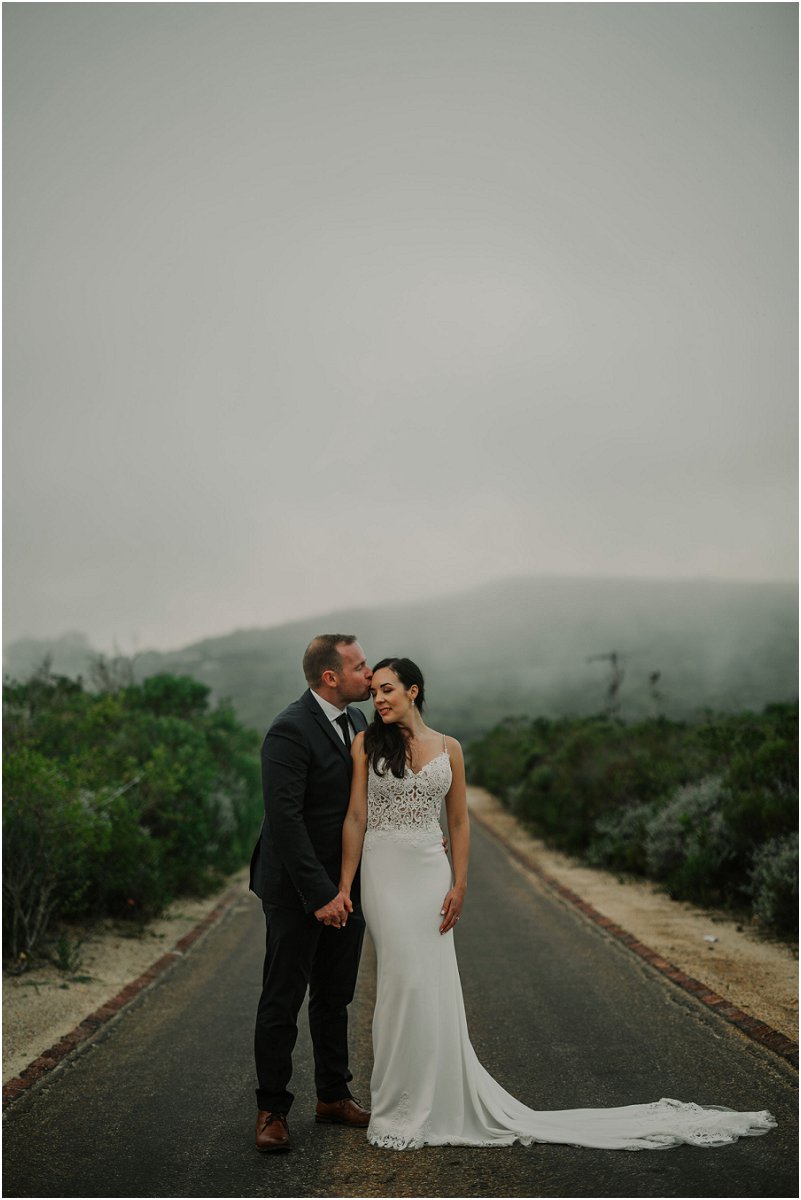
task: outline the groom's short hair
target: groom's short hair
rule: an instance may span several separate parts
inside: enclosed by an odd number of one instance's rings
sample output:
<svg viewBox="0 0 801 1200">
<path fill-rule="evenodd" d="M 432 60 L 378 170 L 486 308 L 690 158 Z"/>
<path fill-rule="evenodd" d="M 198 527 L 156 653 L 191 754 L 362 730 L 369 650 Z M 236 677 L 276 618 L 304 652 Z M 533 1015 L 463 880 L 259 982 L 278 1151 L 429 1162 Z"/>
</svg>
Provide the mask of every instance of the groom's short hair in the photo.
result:
<svg viewBox="0 0 801 1200">
<path fill-rule="evenodd" d="M 323 674 L 327 669 L 339 673 L 342 668 L 342 659 L 337 647 L 341 645 L 351 645 L 357 640 L 356 635 L 330 634 L 321 634 L 312 639 L 304 654 L 303 663 L 304 675 L 309 686 L 313 687 L 319 685 Z"/>
</svg>

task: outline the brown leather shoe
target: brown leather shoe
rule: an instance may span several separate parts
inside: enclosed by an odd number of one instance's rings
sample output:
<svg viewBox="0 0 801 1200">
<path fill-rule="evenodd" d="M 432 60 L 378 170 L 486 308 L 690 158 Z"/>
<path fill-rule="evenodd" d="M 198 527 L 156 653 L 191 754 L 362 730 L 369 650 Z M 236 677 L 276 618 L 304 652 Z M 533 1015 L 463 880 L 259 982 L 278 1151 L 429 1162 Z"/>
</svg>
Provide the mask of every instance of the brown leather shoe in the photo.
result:
<svg viewBox="0 0 801 1200">
<path fill-rule="evenodd" d="M 290 1147 L 290 1142 L 286 1116 L 284 1113 L 259 1110 L 256 1125 L 256 1148 L 261 1152 L 288 1151 Z"/>
<path fill-rule="evenodd" d="M 365 1128 L 370 1122 L 370 1112 L 364 1109 L 352 1098 L 344 1098 L 328 1103 L 317 1100 L 315 1120 L 320 1123 L 328 1123 L 339 1124 L 357 1128 Z"/>
</svg>

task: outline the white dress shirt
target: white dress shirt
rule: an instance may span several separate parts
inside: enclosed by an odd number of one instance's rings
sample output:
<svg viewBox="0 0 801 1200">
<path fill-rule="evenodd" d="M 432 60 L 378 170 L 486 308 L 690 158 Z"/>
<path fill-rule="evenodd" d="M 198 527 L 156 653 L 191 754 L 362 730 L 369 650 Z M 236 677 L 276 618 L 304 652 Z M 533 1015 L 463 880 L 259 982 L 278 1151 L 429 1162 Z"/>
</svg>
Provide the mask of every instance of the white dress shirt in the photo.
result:
<svg viewBox="0 0 801 1200">
<path fill-rule="evenodd" d="M 345 739 L 343 730 L 340 724 L 337 724 L 337 719 L 343 714 L 348 715 L 345 708 L 340 709 L 336 706 L 322 697 L 311 688 L 312 694 L 318 702 L 324 713 L 331 722 L 334 729 L 341 741 L 345 744 Z M 355 737 L 355 731 L 352 721 L 348 717 L 348 725 L 352 742 Z"/>
</svg>

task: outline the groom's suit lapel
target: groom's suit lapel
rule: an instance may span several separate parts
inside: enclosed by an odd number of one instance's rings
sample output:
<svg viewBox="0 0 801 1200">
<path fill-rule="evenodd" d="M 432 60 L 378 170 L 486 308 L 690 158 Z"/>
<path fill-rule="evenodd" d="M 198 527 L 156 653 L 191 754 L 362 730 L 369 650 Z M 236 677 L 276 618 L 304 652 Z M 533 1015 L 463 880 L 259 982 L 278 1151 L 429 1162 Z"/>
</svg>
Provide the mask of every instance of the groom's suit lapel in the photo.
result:
<svg viewBox="0 0 801 1200">
<path fill-rule="evenodd" d="M 334 729 L 332 724 L 309 689 L 302 698 L 306 708 L 350 766 L 351 762 L 350 752 L 346 748 L 343 741 Z"/>
</svg>

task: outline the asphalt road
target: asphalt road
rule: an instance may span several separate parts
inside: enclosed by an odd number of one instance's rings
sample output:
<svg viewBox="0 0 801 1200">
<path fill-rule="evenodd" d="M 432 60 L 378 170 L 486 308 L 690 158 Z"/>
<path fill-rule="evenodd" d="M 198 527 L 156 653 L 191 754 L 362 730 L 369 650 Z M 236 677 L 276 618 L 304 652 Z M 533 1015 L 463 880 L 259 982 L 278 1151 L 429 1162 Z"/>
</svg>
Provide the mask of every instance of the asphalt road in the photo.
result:
<svg viewBox="0 0 801 1200">
<path fill-rule="evenodd" d="M 796 1072 L 684 994 L 515 866 L 499 846 L 475 826 L 470 891 L 457 942 L 471 1037 L 481 1060 L 508 1090 L 535 1109 L 617 1105 L 669 1097 L 737 1108 L 772 1110 L 780 1125 L 770 1134 L 720 1149 L 619 1152 L 544 1145 L 495 1149 L 433 1148 L 401 1153 L 369 1147 L 362 1132 L 315 1125 L 310 1043 L 304 1020 L 296 1054 L 295 1101 L 290 1120 L 294 1149 L 289 1155 L 260 1156 L 253 1147 L 254 1104 L 251 1038 L 261 974 L 263 919 L 255 898 L 241 901 L 181 962 L 87 1046 L 13 1106 L 4 1120 L 4 1196 L 9 1197 L 285 1197 L 318 1196 L 796 1197 Z M 374 958 L 367 944 L 350 1023 L 355 1095 L 368 1101 Z"/>
</svg>

